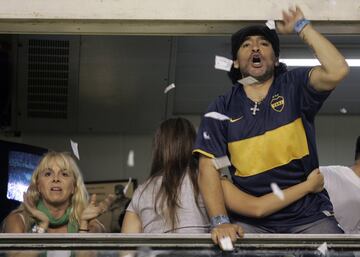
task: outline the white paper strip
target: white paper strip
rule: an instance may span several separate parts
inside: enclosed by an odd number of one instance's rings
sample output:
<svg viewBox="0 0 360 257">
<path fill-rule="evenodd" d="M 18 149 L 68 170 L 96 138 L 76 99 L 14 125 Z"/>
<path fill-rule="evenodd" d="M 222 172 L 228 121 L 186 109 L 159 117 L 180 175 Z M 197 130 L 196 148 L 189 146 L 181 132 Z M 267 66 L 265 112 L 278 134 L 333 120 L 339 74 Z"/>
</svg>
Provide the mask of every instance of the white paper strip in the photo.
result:
<svg viewBox="0 0 360 257">
<path fill-rule="evenodd" d="M 80 159 L 78 148 L 78 143 L 75 142 L 70 139 L 70 141 L 73 153 L 77 158 L 79 161 Z"/>
<path fill-rule="evenodd" d="M 271 183 L 271 185 L 270 185 L 273 192 L 280 200 L 284 200 L 285 198 L 284 194 L 277 184 L 275 183 Z"/>
<path fill-rule="evenodd" d="M 126 185 L 123 190 L 124 195 L 126 195 L 132 180 L 132 179 L 130 176 L 128 182 Z"/>
<path fill-rule="evenodd" d="M 233 61 L 225 57 L 215 55 L 215 69 L 227 71 L 230 71 L 233 63 Z"/>
<path fill-rule="evenodd" d="M 223 114 L 216 112 L 210 112 L 208 113 L 207 113 L 203 116 L 206 117 L 211 118 L 219 120 L 229 120 L 231 119 L 227 116 Z"/>
<path fill-rule="evenodd" d="M 326 256 L 328 251 L 327 243 L 325 241 L 324 243 L 320 245 L 317 249 L 323 256 Z"/>
<path fill-rule="evenodd" d="M 166 94 L 171 90 L 175 88 L 175 84 L 173 83 L 171 84 L 165 88 L 164 93 Z"/>
<path fill-rule="evenodd" d="M 271 30 L 275 30 L 276 28 L 275 21 L 273 20 L 269 20 L 266 22 L 266 26 Z"/>
<path fill-rule="evenodd" d="M 128 155 L 127 164 L 128 167 L 134 167 L 134 150 L 130 150 Z"/>
<path fill-rule="evenodd" d="M 254 78 L 250 76 L 243 78 L 237 81 L 241 84 L 244 85 L 249 85 L 260 82 Z"/>
<path fill-rule="evenodd" d="M 227 167 L 231 166 L 231 163 L 228 157 L 229 156 L 224 156 L 220 157 L 212 159 L 214 165 L 217 170 Z"/>
<path fill-rule="evenodd" d="M 222 250 L 226 251 L 230 251 L 234 250 L 234 248 L 231 240 L 230 237 L 226 236 L 228 237 L 221 238 L 220 241 L 220 246 Z"/>
</svg>

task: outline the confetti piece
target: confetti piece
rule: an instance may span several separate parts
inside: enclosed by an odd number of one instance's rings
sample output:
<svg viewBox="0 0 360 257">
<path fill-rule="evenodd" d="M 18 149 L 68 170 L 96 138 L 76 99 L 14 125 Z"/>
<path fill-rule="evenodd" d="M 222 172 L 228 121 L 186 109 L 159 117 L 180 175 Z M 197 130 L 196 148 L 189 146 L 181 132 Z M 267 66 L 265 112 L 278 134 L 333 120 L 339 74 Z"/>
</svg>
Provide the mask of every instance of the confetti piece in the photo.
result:
<svg viewBox="0 0 360 257">
<path fill-rule="evenodd" d="M 70 139 L 72 149 L 73 153 L 77 158 L 79 161 L 80 159 L 78 148 L 78 143 L 75 142 Z"/>
<path fill-rule="evenodd" d="M 275 21 L 273 20 L 269 20 L 266 22 L 266 26 L 271 30 L 275 30 L 276 28 Z"/>
<path fill-rule="evenodd" d="M 328 251 L 327 244 L 326 242 L 325 242 L 316 249 L 324 256 L 326 256 Z"/>
<path fill-rule="evenodd" d="M 126 185 L 123 190 L 124 195 L 126 195 L 130 185 L 132 181 L 132 178 L 130 177 L 127 184 Z"/>
<path fill-rule="evenodd" d="M 229 156 L 223 156 L 221 157 L 220 157 L 212 159 L 213 162 L 215 167 L 217 170 L 227 167 L 231 166 L 231 163 L 228 157 Z"/>
<path fill-rule="evenodd" d="M 132 150 L 130 150 L 128 155 L 127 164 L 128 167 L 134 167 L 134 151 Z"/>
<path fill-rule="evenodd" d="M 164 93 L 165 94 L 166 94 L 171 90 L 175 88 L 175 84 L 173 83 L 171 84 L 165 88 Z"/>
<path fill-rule="evenodd" d="M 203 138 L 206 140 L 210 140 L 211 139 L 209 134 L 207 133 L 209 132 L 204 131 L 203 134 Z"/>
<path fill-rule="evenodd" d="M 211 112 L 207 113 L 203 116 L 206 117 L 211 118 L 219 120 L 230 120 L 230 118 L 223 114 L 216 112 Z"/>
<path fill-rule="evenodd" d="M 230 237 L 225 237 L 220 239 L 220 246 L 222 250 L 226 251 L 230 251 L 234 250 L 234 248 L 231 240 Z"/>
<path fill-rule="evenodd" d="M 342 107 L 341 109 L 340 107 L 340 111 L 339 109 L 340 113 L 344 114 L 348 114 L 346 113 L 348 112 L 346 108 Z"/>
<path fill-rule="evenodd" d="M 233 63 L 233 61 L 225 57 L 215 55 L 215 69 L 227 71 L 230 71 Z"/>
<path fill-rule="evenodd" d="M 250 76 L 248 76 L 248 77 L 240 79 L 241 80 L 238 80 L 239 83 L 244 85 L 248 85 L 260 82 L 254 78 Z"/>
<path fill-rule="evenodd" d="M 275 183 L 271 183 L 271 185 L 270 185 L 273 192 L 280 200 L 284 200 L 285 198 L 284 194 L 277 184 Z"/>
</svg>

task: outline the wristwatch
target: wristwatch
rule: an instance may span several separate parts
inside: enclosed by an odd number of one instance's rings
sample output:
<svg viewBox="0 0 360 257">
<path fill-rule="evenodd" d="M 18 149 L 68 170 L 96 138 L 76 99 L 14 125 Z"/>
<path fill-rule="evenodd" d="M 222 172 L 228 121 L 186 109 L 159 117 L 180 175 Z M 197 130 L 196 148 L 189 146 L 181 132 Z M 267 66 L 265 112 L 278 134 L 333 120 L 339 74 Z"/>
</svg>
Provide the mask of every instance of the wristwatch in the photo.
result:
<svg viewBox="0 0 360 257">
<path fill-rule="evenodd" d="M 229 217 L 225 215 L 217 215 L 219 216 L 215 216 L 211 217 L 210 221 L 211 223 L 211 227 L 215 227 L 222 224 L 229 224 L 230 222 Z"/>
</svg>

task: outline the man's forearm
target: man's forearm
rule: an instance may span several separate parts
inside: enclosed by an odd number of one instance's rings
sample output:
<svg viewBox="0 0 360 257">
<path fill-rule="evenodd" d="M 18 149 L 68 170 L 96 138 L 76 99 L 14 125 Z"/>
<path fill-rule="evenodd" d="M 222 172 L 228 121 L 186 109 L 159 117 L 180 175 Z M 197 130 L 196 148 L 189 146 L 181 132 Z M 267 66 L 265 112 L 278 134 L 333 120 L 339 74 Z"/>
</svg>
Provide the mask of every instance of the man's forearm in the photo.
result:
<svg viewBox="0 0 360 257">
<path fill-rule="evenodd" d="M 348 74 L 349 68 L 344 57 L 332 43 L 317 31 L 310 24 L 305 26 L 302 30 L 299 35 L 304 41 L 314 52 L 316 56 L 321 64 L 320 70 L 315 78 L 313 85 L 316 89 L 323 90 L 331 90 Z"/>
</svg>

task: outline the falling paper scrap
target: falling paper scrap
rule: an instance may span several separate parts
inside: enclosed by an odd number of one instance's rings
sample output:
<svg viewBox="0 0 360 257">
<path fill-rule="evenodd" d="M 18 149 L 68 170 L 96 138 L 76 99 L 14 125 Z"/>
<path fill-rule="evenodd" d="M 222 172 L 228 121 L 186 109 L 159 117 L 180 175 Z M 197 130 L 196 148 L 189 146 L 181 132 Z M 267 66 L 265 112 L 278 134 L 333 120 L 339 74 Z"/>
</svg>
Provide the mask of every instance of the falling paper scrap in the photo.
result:
<svg viewBox="0 0 360 257">
<path fill-rule="evenodd" d="M 203 116 L 206 117 L 211 118 L 219 120 L 229 120 L 231 119 L 227 116 L 223 114 L 216 112 L 210 112 L 208 113 L 207 113 Z"/>
<path fill-rule="evenodd" d="M 327 244 L 325 241 L 324 243 L 320 245 L 317 249 L 323 256 L 326 256 L 328 251 Z"/>
<path fill-rule="evenodd" d="M 228 71 L 230 71 L 233 63 L 233 61 L 225 57 L 215 55 L 215 69 L 223 70 Z"/>
<path fill-rule="evenodd" d="M 285 198 L 284 194 L 277 184 L 275 183 L 271 183 L 271 185 L 270 185 L 273 192 L 280 200 L 284 200 Z"/>
<path fill-rule="evenodd" d="M 210 140 L 211 139 L 209 134 L 205 131 L 203 133 L 203 138 L 206 140 Z"/>
<path fill-rule="evenodd" d="M 271 30 L 275 30 L 276 28 L 275 21 L 273 20 L 269 20 L 266 22 L 266 26 Z"/>
<path fill-rule="evenodd" d="M 212 159 L 213 162 L 215 167 L 217 170 L 227 167 L 231 166 L 230 160 L 229 160 L 228 156 L 223 156 L 221 157 L 220 157 Z"/>
<path fill-rule="evenodd" d="M 243 78 L 237 81 L 241 84 L 244 85 L 249 85 L 260 82 L 254 78 L 250 76 Z"/>
<path fill-rule="evenodd" d="M 75 142 L 70 139 L 72 150 L 74 154 L 77 158 L 79 161 L 80 159 L 78 148 L 78 143 Z"/>
<path fill-rule="evenodd" d="M 174 88 L 175 88 L 175 84 L 173 83 L 171 84 L 165 88 L 164 93 L 166 94 L 171 90 Z"/>
<path fill-rule="evenodd" d="M 128 155 L 127 164 L 128 167 L 134 167 L 134 151 L 132 150 L 130 150 Z"/>
<path fill-rule="evenodd" d="M 130 177 L 127 184 L 126 185 L 123 190 L 124 195 L 126 195 L 127 192 L 132 181 L 132 178 Z"/>
<path fill-rule="evenodd" d="M 347 109 L 343 107 L 341 108 L 340 109 L 340 113 L 345 114 L 347 114 Z"/>
</svg>

